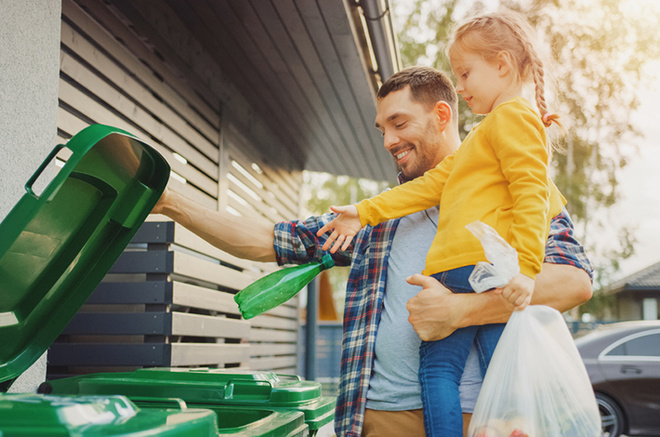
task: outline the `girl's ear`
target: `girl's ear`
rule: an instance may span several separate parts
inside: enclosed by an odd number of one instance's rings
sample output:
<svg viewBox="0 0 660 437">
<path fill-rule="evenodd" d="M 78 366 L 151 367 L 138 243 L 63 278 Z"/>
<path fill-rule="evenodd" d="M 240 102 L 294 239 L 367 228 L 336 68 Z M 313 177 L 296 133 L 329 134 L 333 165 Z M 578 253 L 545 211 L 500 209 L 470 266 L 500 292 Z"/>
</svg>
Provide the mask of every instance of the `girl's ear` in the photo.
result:
<svg viewBox="0 0 660 437">
<path fill-rule="evenodd" d="M 513 69 L 514 61 L 511 55 L 508 51 L 500 51 L 496 56 L 496 61 L 498 68 L 500 76 L 505 76 Z"/>
<path fill-rule="evenodd" d="M 435 114 L 438 118 L 442 129 L 443 129 L 451 123 L 452 117 L 452 111 L 450 105 L 444 101 L 438 101 L 435 105 L 434 110 Z"/>
</svg>

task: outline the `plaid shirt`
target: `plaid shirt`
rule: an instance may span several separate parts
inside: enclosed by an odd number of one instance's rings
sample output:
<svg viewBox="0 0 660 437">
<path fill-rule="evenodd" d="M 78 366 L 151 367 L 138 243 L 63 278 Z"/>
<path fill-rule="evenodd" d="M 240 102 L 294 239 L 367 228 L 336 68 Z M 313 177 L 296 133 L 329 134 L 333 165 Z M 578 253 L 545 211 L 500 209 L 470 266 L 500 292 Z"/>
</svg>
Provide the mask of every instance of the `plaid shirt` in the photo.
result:
<svg viewBox="0 0 660 437">
<path fill-rule="evenodd" d="M 368 388 L 373 366 L 375 341 L 382 308 L 389 255 L 399 219 L 385 222 L 375 227 L 367 226 L 356 235 L 348 252 L 338 252 L 333 255 L 336 265 L 345 266 L 352 265 L 347 286 L 343 327 L 342 354 L 339 391 L 335 416 L 335 430 L 338 436 L 361 437 Z M 334 217 L 332 213 L 299 221 L 277 223 L 275 227 L 274 247 L 279 265 L 309 262 L 321 258 L 324 253 L 321 249 L 326 237 L 317 237 L 316 232 Z M 591 275 L 592 269 L 581 245 L 574 239 L 572 222 L 566 210 L 553 219 L 544 261 L 559 264 L 569 264 L 583 269 Z"/>
</svg>

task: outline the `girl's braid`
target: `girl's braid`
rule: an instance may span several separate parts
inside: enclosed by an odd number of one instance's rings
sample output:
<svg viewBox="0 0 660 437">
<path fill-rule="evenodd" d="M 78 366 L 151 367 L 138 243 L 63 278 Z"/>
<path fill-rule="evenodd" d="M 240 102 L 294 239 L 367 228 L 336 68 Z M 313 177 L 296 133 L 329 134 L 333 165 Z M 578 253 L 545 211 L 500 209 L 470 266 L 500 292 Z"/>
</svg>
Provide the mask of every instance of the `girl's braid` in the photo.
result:
<svg viewBox="0 0 660 437">
<path fill-rule="evenodd" d="M 506 20 L 506 22 L 523 46 L 529 57 L 529 62 L 532 76 L 535 86 L 535 99 L 540 112 L 541 117 L 545 126 L 549 127 L 554 122 L 560 126 L 558 114 L 550 114 L 548 110 L 545 95 L 544 65 L 540 57 L 537 53 L 530 39 L 526 34 L 525 30 L 517 23 L 512 20 Z"/>
</svg>

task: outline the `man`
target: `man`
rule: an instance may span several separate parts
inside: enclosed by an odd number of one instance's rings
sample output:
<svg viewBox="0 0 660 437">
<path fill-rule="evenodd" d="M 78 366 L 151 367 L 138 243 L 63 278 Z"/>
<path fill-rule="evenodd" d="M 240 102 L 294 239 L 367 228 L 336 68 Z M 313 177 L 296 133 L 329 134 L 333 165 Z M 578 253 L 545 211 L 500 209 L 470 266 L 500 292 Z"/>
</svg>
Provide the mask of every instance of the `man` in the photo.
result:
<svg viewBox="0 0 660 437">
<path fill-rule="evenodd" d="M 424 436 L 419 383 L 417 379 L 419 338 L 429 341 L 442 339 L 459 327 L 507 321 L 514 308 L 500 296 L 490 292 L 478 294 L 453 294 L 431 278 L 415 275 L 406 283 L 405 278 L 422 270 L 427 251 L 436 232 L 438 208 L 431 209 L 359 231 L 347 252 L 339 251 L 333 256 L 337 265 L 351 265 L 345 307 L 341 375 L 335 422 L 337 435 L 351 437 Z M 393 156 L 401 171 L 399 177 L 401 183 L 419 176 L 459 148 L 457 97 L 450 80 L 433 68 L 412 67 L 395 74 L 379 90 L 376 126 L 383 134 L 385 147 Z M 167 190 L 154 211 L 167 215 L 218 247 L 239 257 L 263 261 L 276 261 L 280 264 L 308 262 L 321 256 L 325 237 L 317 237 L 316 232 L 333 217 L 329 214 L 300 221 L 272 224 L 257 218 L 235 217 L 229 214 L 207 210 Z M 538 275 L 532 304 L 547 304 L 563 312 L 587 300 L 591 297 L 590 267 L 581 246 L 573 240 L 571 219 L 566 216 L 553 222 L 542 273 Z M 480 387 L 479 363 L 469 357 L 461 387 L 463 409 L 467 425 Z"/>
</svg>

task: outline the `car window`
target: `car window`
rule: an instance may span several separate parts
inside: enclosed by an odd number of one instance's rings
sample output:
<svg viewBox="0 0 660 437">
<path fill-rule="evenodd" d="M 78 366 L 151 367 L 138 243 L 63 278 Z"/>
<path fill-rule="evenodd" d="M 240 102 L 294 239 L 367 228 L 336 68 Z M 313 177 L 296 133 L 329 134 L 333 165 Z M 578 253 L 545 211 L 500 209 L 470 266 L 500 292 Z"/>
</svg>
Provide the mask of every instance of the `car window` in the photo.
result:
<svg viewBox="0 0 660 437">
<path fill-rule="evenodd" d="M 620 344 L 608 352 L 606 356 L 610 357 L 617 356 L 637 356 L 660 357 L 660 333 L 656 334 L 646 335 L 631 339 Z"/>
</svg>

